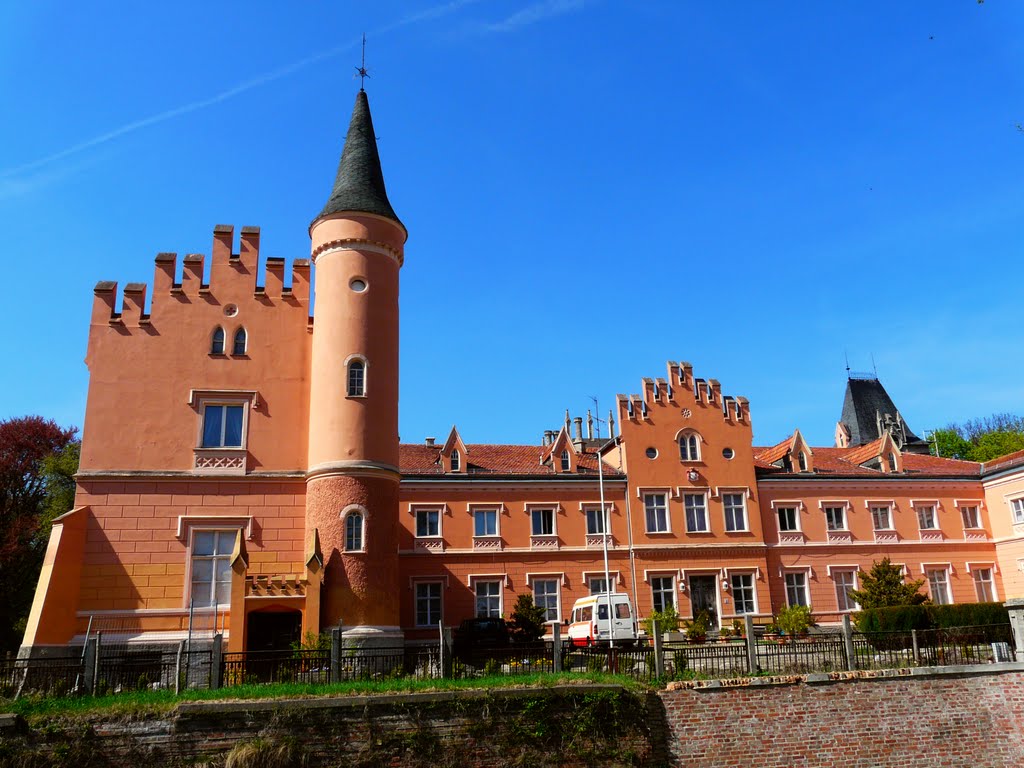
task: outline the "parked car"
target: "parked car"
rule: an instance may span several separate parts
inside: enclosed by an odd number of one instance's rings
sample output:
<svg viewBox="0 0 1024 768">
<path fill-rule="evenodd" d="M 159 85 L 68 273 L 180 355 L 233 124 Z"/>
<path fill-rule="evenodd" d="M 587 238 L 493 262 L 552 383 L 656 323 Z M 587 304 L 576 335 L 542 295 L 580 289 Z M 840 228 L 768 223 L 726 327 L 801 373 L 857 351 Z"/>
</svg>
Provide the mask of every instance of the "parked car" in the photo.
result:
<svg viewBox="0 0 1024 768">
<path fill-rule="evenodd" d="M 626 645 L 631 645 L 636 642 L 638 635 L 637 623 L 628 596 L 621 593 L 601 593 L 578 599 L 574 604 L 567 634 L 570 644 L 577 646 L 588 646 L 598 644 L 608 644 L 609 640 Z"/>
<path fill-rule="evenodd" d="M 503 618 L 483 618 L 464 619 L 455 631 L 453 640 L 454 652 L 458 654 L 465 654 L 479 649 L 502 648 L 508 646 L 511 642 L 507 624 Z"/>
</svg>

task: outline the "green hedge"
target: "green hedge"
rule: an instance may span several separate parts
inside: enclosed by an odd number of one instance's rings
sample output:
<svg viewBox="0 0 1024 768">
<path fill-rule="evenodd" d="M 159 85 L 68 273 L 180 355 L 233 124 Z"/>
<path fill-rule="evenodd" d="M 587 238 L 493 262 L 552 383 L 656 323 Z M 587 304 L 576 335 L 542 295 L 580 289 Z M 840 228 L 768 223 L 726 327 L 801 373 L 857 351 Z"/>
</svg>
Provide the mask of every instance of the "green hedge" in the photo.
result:
<svg viewBox="0 0 1024 768">
<path fill-rule="evenodd" d="M 931 604 L 868 609 L 860 611 L 854 618 L 858 630 L 865 633 L 878 632 L 891 632 L 980 625 L 1009 624 L 1008 612 L 1002 603 L 970 603 L 947 605 L 935 605 Z"/>
</svg>

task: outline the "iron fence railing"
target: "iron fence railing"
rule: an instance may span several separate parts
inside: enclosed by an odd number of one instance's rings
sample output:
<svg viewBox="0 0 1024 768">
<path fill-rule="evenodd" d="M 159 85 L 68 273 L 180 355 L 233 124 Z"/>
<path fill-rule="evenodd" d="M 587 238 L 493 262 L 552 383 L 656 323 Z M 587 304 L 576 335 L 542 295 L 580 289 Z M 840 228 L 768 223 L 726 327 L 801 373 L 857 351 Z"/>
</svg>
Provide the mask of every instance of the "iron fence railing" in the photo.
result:
<svg viewBox="0 0 1024 768">
<path fill-rule="evenodd" d="M 15 698 L 22 695 L 36 695 L 52 697 L 59 697 L 82 692 L 84 667 L 82 655 L 78 653 L 73 655 L 50 656 L 44 659 L 26 659 L 8 658 L 0 659 L 0 698 Z"/>
<path fill-rule="evenodd" d="M 322 648 L 312 650 L 254 651 L 231 653 L 224 653 L 221 662 L 221 685 L 226 686 L 249 684 L 278 683 L 328 683 L 331 678 L 331 652 Z"/>
</svg>

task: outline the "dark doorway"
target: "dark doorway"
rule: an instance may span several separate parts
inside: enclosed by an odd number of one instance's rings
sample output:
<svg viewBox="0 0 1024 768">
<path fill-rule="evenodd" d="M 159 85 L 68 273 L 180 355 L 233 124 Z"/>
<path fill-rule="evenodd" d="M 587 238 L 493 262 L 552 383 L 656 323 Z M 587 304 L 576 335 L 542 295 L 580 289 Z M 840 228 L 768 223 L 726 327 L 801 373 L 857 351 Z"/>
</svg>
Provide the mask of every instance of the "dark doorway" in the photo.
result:
<svg viewBox="0 0 1024 768">
<path fill-rule="evenodd" d="M 301 613 L 297 611 L 283 611 L 281 612 L 264 612 L 250 613 L 248 617 L 247 646 L 247 651 L 287 651 L 292 649 L 293 645 L 299 642 L 301 634 Z"/>
<path fill-rule="evenodd" d="M 711 629 L 717 629 L 719 625 L 717 609 L 717 581 L 715 576 L 706 575 L 696 576 L 689 576 L 689 585 L 692 608 L 694 617 L 702 610 L 706 611 L 710 617 Z"/>
</svg>

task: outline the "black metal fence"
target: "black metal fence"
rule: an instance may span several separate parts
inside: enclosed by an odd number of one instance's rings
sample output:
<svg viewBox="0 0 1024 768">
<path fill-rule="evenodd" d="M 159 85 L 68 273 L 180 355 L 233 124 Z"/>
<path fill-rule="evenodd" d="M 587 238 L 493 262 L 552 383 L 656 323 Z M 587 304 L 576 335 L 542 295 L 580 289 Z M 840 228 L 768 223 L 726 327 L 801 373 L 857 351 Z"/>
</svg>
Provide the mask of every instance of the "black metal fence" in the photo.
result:
<svg viewBox="0 0 1024 768">
<path fill-rule="evenodd" d="M 1009 624 L 883 633 L 834 632 L 813 634 L 804 638 L 728 638 L 700 643 L 664 642 L 657 649 L 647 642 L 609 648 L 542 643 L 451 652 L 439 643 L 416 646 L 344 648 L 338 641 L 329 649 L 222 653 L 220 638 L 189 650 L 185 643 L 169 648 L 102 647 L 99 643 L 82 653 L 41 658 L 0 660 L 0 699 L 23 695 L 60 696 L 88 693 L 102 694 L 141 690 L 203 688 L 246 684 L 297 683 L 321 684 L 357 680 L 464 678 L 550 673 L 612 672 L 647 681 L 694 678 L 721 679 L 750 676 L 975 664 L 1013 660 L 1014 641 Z"/>
</svg>

